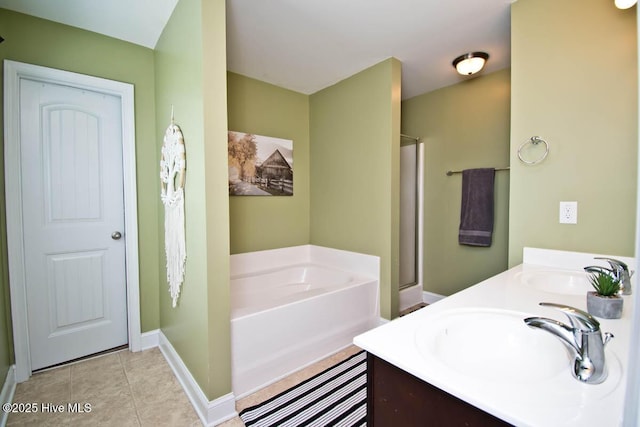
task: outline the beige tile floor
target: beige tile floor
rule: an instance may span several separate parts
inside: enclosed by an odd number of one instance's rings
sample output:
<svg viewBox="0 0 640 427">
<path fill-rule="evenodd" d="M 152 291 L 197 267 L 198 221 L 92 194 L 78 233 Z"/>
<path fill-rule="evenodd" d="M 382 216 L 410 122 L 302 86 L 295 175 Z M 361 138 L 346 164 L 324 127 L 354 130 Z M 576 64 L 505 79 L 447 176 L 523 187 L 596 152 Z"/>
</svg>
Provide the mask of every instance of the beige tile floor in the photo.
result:
<svg viewBox="0 0 640 427">
<path fill-rule="evenodd" d="M 126 350 L 35 374 L 27 381 L 17 385 L 13 403 L 36 403 L 37 413 L 9 414 L 7 426 L 188 426 L 202 426 L 197 415 L 158 348 L 136 353 L 132 353 Z M 67 408 L 68 403 L 90 404 L 90 412 L 70 413 Z M 53 405 L 63 405 L 65 411 L 61 413 L 51 413 Z"/>
<path fill-rule="evenodd" d="M 11 413 L 6 426 L 135 426 L 190 427 L 203 425 L 159 349 L 155 348 L 135 354 L 125 350 L 34 374 L 28 381 L 17 385 L 13 403 L 33 403 L 39 409 L 37 413 Z M 357 346 L 350 346 L 343 350 L 237 401 L 236 408 L 238 412 L 257 404 L 309 378 L 360 351 Z M 90 405 L 90 412 L 72 413 L 67 410 L 69 404 Z M 221 424 L 220 427 L 243 427 L 244 425 L 238 416 Z M 52 413 L 53 405 L 63 405 L 65 411 L 61 413 Z M 421 304 L 403 311 L 402 316 L 425 306 Z M 45 408 L 50 408 L 48 412 L 42 412 Z"/>
<path fill-rule="evenodd" d="M 181 426 L 202 426 L 201 422 L 159 349 L 153 349 L 138 353 L 132 353 L 126 350 L 35 374 L 28 381 L 17 385 L 13 403 L 37 403 L 38 413 L 11 413 L 6 426 Z M 359 347 L 351 346 L 339 352 L 237 401 L 236 406 L 237 411 L 259 403 L 289 388 L 358 352 Z M 72 413 L 68 411 L 68 403 L 91 404 L 90 412 Z M 238 416 L 221 424 L 221 427 L 243 427 L 244 425 Z M 42 412 L 47 406 L 52 409 L 56 405 L 63 405 L 65 413 Z"/>
</svg>

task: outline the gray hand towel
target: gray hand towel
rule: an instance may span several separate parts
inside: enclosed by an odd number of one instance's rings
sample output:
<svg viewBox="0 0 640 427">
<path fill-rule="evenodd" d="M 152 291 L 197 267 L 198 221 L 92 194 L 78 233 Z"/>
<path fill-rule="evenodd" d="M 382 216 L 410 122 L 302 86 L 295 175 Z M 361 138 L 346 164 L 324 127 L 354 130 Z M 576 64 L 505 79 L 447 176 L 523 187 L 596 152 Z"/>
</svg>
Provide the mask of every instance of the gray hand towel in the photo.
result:
<svg viewBox="0 0 640 427">
<path fill-rule="evenodd" d="M 470 169 L 462 171 L 462 187 L 461 216 L 458 241 L 460 245 L 483 246 L 491 246 L 494 220 L 494 185 L 495 169 L 491 168 L 484 168 L 482 169 Z"/>
</svg>

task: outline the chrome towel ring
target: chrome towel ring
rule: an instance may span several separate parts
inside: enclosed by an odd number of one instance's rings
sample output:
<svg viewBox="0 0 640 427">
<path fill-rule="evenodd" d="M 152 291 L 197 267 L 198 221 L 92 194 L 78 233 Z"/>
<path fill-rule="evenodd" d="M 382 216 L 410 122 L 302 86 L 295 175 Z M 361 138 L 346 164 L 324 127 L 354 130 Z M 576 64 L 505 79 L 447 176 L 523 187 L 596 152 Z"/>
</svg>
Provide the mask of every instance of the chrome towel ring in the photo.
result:
<svg viewBox="0 0 640 427">
<path fill-rule="evenodd" d="M 531 138 L 520 145 L 517 152 L 518 158 L 524 163 L 529 165 L 533 165 L 541 162 L 545 159 L 549 152 L 549 144 L 545 140 L 538 136 L 532 136 Z M 545 151 L 540 158 L 532 161 L 526 160 L 522 157 L 521 150 L 529 143 L 535 146 L 541 143 L 545 144 Z"/>
</svg>

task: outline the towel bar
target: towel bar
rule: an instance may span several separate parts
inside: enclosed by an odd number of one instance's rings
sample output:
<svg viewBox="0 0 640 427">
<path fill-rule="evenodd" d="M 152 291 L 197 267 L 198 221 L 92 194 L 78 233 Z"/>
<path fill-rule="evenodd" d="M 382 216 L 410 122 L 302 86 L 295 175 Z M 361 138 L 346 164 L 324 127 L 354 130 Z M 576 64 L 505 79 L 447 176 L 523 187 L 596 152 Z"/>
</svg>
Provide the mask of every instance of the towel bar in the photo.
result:
<svg viewBox="0 0 640 427">
<path fill-rule="evenodd" d="M 454 174 L 459 174 L 463 172 L 462 170 L 456 171 L 452 171 L 450 170 L 446 172 L 447 177 L 448 176 L 450 176 Z M 496 171 L 499 171 L 510 170 L 510 167 L 506 167 L 502 168 L 495 168 Z"/>
</svg>

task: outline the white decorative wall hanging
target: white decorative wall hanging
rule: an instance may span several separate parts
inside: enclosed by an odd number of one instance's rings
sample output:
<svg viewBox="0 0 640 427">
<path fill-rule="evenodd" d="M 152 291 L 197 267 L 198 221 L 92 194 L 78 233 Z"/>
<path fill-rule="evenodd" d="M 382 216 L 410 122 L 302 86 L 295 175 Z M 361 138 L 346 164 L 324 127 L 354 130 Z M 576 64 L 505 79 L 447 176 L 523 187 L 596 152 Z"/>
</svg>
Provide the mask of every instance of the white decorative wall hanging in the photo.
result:
<svg viewBox="0 0 640 427">
<path fill-rule="evenodd" d="M 171 123 L 165 133 L 161 154 L 160 168 L 161 188 L 161 198 L 165 212 L 165 244 L 167 279 L 173 306 L 175 309 L 180 292 L 181 285 L 184 279 L 186 255 L 185 232 L 184 201 L 185 162 L 185 147 L 181 129 L 174 123 L 173 110 L 172 106 Z"/>
</svg>

